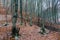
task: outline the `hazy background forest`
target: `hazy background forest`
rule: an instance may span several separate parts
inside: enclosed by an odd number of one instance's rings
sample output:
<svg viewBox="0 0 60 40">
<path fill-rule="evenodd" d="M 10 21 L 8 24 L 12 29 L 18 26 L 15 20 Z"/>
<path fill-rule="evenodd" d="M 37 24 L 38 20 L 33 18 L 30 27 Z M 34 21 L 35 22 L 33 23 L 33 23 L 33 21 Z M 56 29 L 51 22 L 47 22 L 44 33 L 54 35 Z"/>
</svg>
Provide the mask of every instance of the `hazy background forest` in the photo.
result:
<svg viewBox="0 0 60 40">
<path fill-rule="evenodd" d="M 31 16 L 33 14 L 38 17 L 38 13 L 40 17 L 44 18 L 44 19 L 48 20 L 48 21 L 53 22 L 53 23 L 56 22 L 56 23 L 59 23 L 60 22 L 60 1 L 59 0 L 22 0 L 22 7 L 23 7 L 23 12 L 25 12 L 26 14 L 30 14 Z M 12 2 L 13 2 L 13 0 L 0 0 L 0 4 L 1 4 L 1 6 L 4 6 L 5 8 L 9 8 L 10 11 L 11 11 L 11 8 L 13 4 Z M 20 10 L 20 0 L 18 0 L 18 10 Z M 13 9 L 12 10 L 13 10 Z M 53 10 L 54 10 L 54 11 Z M 53 11 L 53 12 L 52 11 Z"/>
<path fill-rule="evenodd" d="M 31 16 L 35 15 L 33 16 L 37 17 L 38 17 L 38 16 L 45 19 L 46 20 L 53 23 L 59 23 L 60 21 L 60 0 L 22 0 L 23 13 L 24 12 L 26 13 L 24 14 L 29 14 Z M 6 7 L 11 13 L 11 9 L 12 5 L 14 5 L 12 2 L 14 1 L 12 0 L 0 0 L 1 7 L 2 5 L 5 9 Z M 20 0 L 18 0 L 18 10 L 20 10 Z M 13 10 L 13 9 L 12 8 L 12 10 Z M 10 14 L 10 13 L 9 12 L 9 14 Z"/>
</svg>

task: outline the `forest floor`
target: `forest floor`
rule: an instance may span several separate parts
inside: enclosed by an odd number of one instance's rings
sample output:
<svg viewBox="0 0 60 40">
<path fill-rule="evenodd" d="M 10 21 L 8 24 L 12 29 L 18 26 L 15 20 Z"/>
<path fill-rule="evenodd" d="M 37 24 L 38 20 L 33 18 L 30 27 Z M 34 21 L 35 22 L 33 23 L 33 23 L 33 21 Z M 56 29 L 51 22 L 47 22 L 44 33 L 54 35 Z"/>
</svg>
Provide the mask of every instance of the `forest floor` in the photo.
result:
<svg viewBox="0 0 60 40">
<path fill-rule="evenodd" d="M 22 36 L 19 36 L 19 40 L 60 40 L 60 32 L 52 31 L 47 29 L 45 30 L 49 33 L 44 35 L 43 36 L 40 32 L 39 34 L 41 28 L 35 25 L 30 26 L 27 22 L 25 27 L 25 24 L 21 25 L 20 24 L 19 20 L 17 23 L 16 23 L 18 28 L 20 28 L 19 34 Z M 7 26 L 2 25 L 6 22 L 4 21 L 6 21 L 5 16 L 0 15 L 0 40 L 10 40 L 10 36 L 12 35 L 10 35 L 12 27 L 12 22 L 10 21 L 8 21 L 9 25 Z M 11 20 L 11 16 L 8 16 L 8 20 Z M 8 35 L 7 36 L 7 34 L 8 34 Z"/>
</svg>

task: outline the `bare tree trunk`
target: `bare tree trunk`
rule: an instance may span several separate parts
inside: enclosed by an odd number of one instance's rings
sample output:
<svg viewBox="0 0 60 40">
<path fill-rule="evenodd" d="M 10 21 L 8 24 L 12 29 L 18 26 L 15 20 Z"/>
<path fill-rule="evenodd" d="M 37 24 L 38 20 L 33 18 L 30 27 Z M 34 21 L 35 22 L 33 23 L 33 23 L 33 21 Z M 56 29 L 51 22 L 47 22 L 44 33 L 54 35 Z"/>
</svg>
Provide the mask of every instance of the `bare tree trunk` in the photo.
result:
<svg viewBox="0 0 60 40">
<path fill-rule="evenodd" d="M 12 23 L 13 24 L 12 27 L 12 36 L 14 37 L 19 34 L 18 31 L 20 30 L 17 30 L 16 25 L 17 19 L 18 13 L 17 15 L 18 11 L 18 0 L 13 0 L 13 5 L 14 3 L 13 8 L 13 12 Z"/>
<path fill-rule="evenodd" d="M 21 22 L 21 26 L 23 22 L 23 20 L 22 9 L 22 0 L 20 0 L 20 10 Z"/>
</svg>

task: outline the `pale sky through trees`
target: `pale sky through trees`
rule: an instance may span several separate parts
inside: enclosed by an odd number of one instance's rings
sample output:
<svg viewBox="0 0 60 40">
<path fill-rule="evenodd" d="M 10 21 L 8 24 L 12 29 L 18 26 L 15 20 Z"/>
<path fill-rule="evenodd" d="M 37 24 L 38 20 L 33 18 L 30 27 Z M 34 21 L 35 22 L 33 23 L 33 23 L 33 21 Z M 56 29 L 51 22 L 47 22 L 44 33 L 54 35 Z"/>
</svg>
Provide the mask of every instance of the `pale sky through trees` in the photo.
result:
<svg viewBox="0 0 60 40">
<path fill-rule="evenodd" d="M 48 1 L 50 1 L 50 3 L 52 3 L 52 0 L 50 0 L 46 1 L 48 0 L 43 0 L 43 8 L 46 9 L 47 9 L 48 6 L 47 7 L 46 2 L 48 4 Z M 7 0 L 1 0 L 0 0 L 2 5 L 5 4 L 5 7 L 7 4 Z M 11 5 L 11 0 L 8 0 L 8 6 Z M 22 0 L 26 2 L 23 3 L 25 3 L 27 2 L 24 0 Z M 39 1 L 37 0 L 32 0 L 35 1 Z M 20 2 L 19 0 L 18 3 Z M 51 4 L 49 5 L 52 6 Z M 5 1 L 5 3 L 3 2 Z M 56 2 L 56 1 L 55 0 L 55 2 Z M 36 3 L 36 5 L 37 5 L 37 4 Z M 36 6 L 36 8 L 37 8 L 37 7 Z"/>
</svg>

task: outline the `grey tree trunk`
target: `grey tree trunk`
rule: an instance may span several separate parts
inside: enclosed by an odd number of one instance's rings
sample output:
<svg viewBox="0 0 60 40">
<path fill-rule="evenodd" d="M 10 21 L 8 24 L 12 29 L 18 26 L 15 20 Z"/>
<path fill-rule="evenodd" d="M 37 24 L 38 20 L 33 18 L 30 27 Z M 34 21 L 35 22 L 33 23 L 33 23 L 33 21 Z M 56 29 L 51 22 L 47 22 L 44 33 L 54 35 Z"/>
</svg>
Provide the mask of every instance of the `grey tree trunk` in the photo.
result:
<svg viewBox="0 0 60 40">
<path fill-rule="evenodd" d="M 12 35 L 14 38 L 17 34 L 18 37 L 19 33 L 18 34 L 19 31 L 16 27 L 17 18 L 18 14 L 17 15 L 18 11 L 18 0 L 13 0 L 13 12 L 12 23 L 13 24 L 12 27 Z"/>
<path fill-rule="evenodd" d="M 20 18 L 21 16 L 20 20 L 21 18 L 21 23 L 20 23 L 22 26 L 23 20 L 22 9 L 22 0 L 20 0 Z"/>
</svg>

